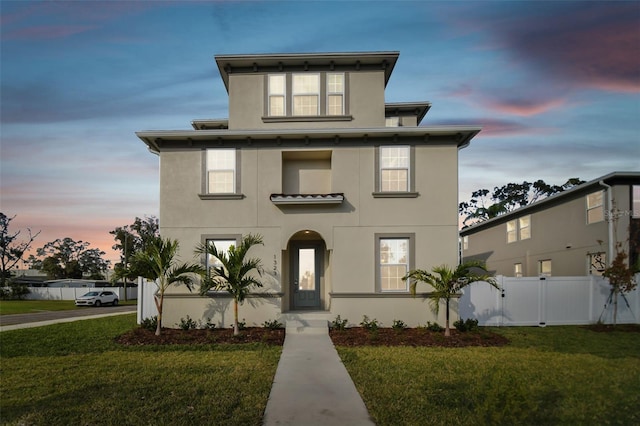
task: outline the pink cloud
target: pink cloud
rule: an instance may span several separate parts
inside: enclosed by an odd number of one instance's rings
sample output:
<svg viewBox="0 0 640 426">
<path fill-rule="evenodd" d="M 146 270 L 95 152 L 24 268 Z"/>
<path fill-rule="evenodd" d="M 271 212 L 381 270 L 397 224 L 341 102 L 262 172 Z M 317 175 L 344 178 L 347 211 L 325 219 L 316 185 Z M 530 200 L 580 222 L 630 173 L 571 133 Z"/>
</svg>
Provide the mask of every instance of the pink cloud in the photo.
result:
<svg viewBox="0 0 640 426">
<path fill-rule="evenodd" d="M 60 25 L 56 26 L 43 26 L 22 28 L 5 34 L 3 38 L 7 40 L 17 39 L 30 40 L 53 39 L 62 38 L 92 30 L 96 28 L 95 26 L 81 25 Z"/>
<path fill-rule="evenodd" d="M 560 99 L 537 100 L 533 99 L 509 99 L 511 100 L 493 98 L 495 99 L 487 99 L 481 103 L 492 109 L 503 113 L 525 117 L 533 116 L 544 113 L 562 106 L 566 104 L 566 99 Z"/>
</svg>

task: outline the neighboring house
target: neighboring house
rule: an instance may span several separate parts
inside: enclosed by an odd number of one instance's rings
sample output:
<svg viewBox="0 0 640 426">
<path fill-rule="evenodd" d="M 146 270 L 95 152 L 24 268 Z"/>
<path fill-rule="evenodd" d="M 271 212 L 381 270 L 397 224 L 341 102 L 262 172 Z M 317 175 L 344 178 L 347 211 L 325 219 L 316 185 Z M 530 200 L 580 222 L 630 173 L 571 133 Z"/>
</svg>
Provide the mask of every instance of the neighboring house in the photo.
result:
<svg viewBox="0 0 640 426">
<path fill-rule="evenodd" d="M 615 256 L 618 242 L 627 253 L 632 264 L 637 263 L 640 245 L 640 172 L 615 172 L 492 219 L 480 222 L 465 228 L 460 231 L 463 259 L 485 259 L 489 270 L 499 275 L 520 277 L 545 275 L 550 276 L 571 276 L 600 275 Z M 612 211 L 616 213 L 617 220 L 612 220 Z"/>
<path fill-rule="evenodd" d="M 394 318 L 414 325 L 434 320 L 423 298 L 412 299 L 407 283 L 401 280 L 408 270 L 444 264 L 456 265 L 458 254 L 458 154 L 481 129 L 476 126 L 420 126 L 431 104 L 427 102 L 385 103 L 385 89 L 399 56 L 398 52 L 339 53 L 225 55 L 214 58 L 229 96 L 229 119 L 193 120 L 193 130 L 145 131 L 135 133 L 160 160 L 160 234 L 179 240 L 182 260 L 190 260 L 198 243 L 215 243 L 218 248 L 226 248 L 248 233 L 263 235 L 265 245 L 253 247 L 248 256 L 263 259 L 265 287 L 257 290 L 240 309 L 240 316 L 250 325 L 278 318 L 304 317 L 310 310 L 332 320 L 338 315 L 357 325 L 365 314 L 389 327 Z M 185 317 L 211 319 L 226 327 L 233 321 L 228 294 L 212 292 L 206 297 L 190 294 L 185 287 L 169 289 L 165 301 L 165 325 L 171 327 Z M 216 259 L 200 259 L 208 267 L 216 264 Z"/>
</svg>

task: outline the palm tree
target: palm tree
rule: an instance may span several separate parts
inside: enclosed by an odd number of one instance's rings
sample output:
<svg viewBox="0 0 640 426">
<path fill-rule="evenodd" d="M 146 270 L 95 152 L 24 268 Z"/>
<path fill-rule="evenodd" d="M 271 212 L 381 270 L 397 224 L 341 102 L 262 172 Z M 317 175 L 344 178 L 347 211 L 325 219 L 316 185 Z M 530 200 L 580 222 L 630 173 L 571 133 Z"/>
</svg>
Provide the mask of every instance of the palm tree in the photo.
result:
<svg viewBox="0 0 640 426">
<path fill-rule="evenodd" d="M 238 305 L 242 303 L 253 287 L 260 287 L 264 285 L 254 276 L 249 274 L 255 270 L 260 277 L 262 273 L 261 259 L 255 258 L 245 259 L 247 253 L 254 245 L 263 244 L 262 236 L 249 234 L 245 236 L 237 247 L 232 245 L 227 252 L 219 251 L 214 244 L 201 244 L 196 249 L 196 253 L 210 255 L 218 259 L 221 265 L 211 267 L 200 289 L 201 296 L 212 290 L 225 290 L 233 296 L 234 300 L 234 335 L 239 335 L 238 310 Z"/>
<path fill-rule="evenodd" d="M 179 245 L 177 241 L 169 238 L 165 239 L 158 237 L 153 239 L 144 251 L 137 252 L 132 259 L 132 269 L 142 271 L 144 271 L 144 277 L 155 282 L 158 287 L 158 291 L 154 295 L 154 299 L 158 312 L 156 335 L 161 335 L 164 295 L 167 288 L 174 284 L 184 284 L 191 292 L 196 276 L 203 276 L 205 272 L 201 265 L 189 263 L 178 264 L 177 255 Z"/>
<path fill-rule="evenodd" d="M 488 283 L 494 287 L 499 288 L 494 278 L 487 274 L 486 267 L 483 261 L 469 261 L 459 265 L 454 269 L 446 265 L 437 266 L 432 268 L 432 272 L 417 269 L 409 271 L 402 280 L 411 279 L 410 290 L 415 297 L 417 283 L 422 282 L 431 285 L 434 290 L 431 294 L 431 301 L 432 307 L 437 316 L 439 312 L 440 302 L 443 298 L 446 303 L 446 313 L 445 336 L 450 336 L 450 300 L 458 295 L 463 288 L 475 282 L 483 281 Z M 474 273 L 471 269 L 476 269 L 482 272 L 481 274 Z"/>
</svg>

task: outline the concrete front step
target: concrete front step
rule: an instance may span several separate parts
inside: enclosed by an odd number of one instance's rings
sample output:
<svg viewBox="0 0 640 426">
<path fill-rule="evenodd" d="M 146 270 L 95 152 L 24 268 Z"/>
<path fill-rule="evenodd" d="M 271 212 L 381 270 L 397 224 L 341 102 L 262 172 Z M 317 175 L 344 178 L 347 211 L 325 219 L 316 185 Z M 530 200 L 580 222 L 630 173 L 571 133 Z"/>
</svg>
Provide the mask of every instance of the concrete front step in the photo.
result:
<svg viewBox="0 0 640 426">
<path fill-rule="evenodd" d="M 297 319 L 293 320 L 286 320 L 286 334 L 328 334 L 328 321 L 320 319 Z"/>
</svg>

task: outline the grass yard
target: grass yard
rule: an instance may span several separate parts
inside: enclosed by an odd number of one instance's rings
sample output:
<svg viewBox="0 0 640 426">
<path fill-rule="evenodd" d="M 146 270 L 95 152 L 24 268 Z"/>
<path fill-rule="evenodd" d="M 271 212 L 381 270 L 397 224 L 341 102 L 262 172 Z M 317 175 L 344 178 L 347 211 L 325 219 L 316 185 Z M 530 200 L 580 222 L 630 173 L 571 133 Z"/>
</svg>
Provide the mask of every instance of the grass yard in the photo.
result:
<svg viewBox="0 0 640 426">
<path fill-rule="evenodd" d="M 87 307 L 76 307 L 73 300 L 4 300 L 0 302 L 0 315 L 19 314 L 36 313 L 46 311 L 55 311 L 81 309 L 87 309 Z M 119 305 L 134 305 L 138 302 L 135 300 L 131 300 L 127 301 L 119 301 Z"/>
<path fill-rule="evenodd" d="M 627 425 L 640 423 L 640 332 L 599 333 L 578 327 L 558 327 L 532 328 L 514 327 L 491 329 L 510 338 L 511 344 L 505 347 L 469 348 L 383 347 L 338 347 L 338 351 L 377 425 L 475 425 L 614 424 Z"/>
<path fill-rule="evenodd" d="M 0 375 L 0 423 L 4 425 L 55 425 L 84 424 L 99 425 L 126 424 L 130 425 L 155 424 L 189 425 L 195 424 L 236 425 L 260 425 L 282 347 L 258 344 L 238 345 L 194 345 L 125 347 L 115 344 L 113 338 L 135 327 L 135 315 L 131 314 L 0 333 L 0 356 L 2 360 Z"/>
</svg>

